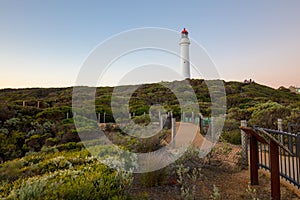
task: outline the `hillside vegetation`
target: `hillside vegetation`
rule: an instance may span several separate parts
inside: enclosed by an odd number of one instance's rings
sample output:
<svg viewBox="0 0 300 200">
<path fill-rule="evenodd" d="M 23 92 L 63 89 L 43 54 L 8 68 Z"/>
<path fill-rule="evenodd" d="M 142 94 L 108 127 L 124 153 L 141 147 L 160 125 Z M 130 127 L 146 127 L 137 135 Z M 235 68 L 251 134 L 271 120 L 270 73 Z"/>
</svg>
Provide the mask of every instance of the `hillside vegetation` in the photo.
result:
<svg viewBox="0 0 300 200">
<path fill-rule="evenodd" d="M 7 160 L 24 156 L 28 152 L 40 151 L 42 147 L 61 146 L 64 148 L 64 144 L 71 142 L 80 142 L 72 118 L 72 88 L 31 88 L 29 89 L 4 89 L 0 90 L 0 160 Z M 282 118 L 284 122 L 284 129 L 287 130 L 288 122 L 293 123 L 300 122 L 300 95 L 291 92 L 285 88 L 275 89 L 255 83 L 224 82 L 227 98 L 227 117 L 224 129 L 224 138 L 233 143 L 239 143 L 239 133 L 238 129 L 239 121 L 244 119 L 248 120 L 249 125 L 258 125 L 270 128 L 277 128 L 277 118 Z M 129 102 L 130 112 L 135 113 L 136 116 L 142 115 L 149 112 L 150 106 L 157 104 L 162 104 L 167 111 L 172 111 L 177 120 L 180 120 L 181 110 L 177 99 L 170 89 L 159 83 L 141 85 L 132 95 Z M 111 112 L 110 104 L 113 87 L 100 87 L 96 89 L 95 100 L 96 112 L 101 113 L 101 117 L 100 121 L 103 120 L 103 113 L 106 113 L 105 122 L 114 122 Z M 211 105 L 209 92 L 205 80 L 190 80 L 190 84 L 194 90 L 198 100 L 200 113 L 209 118 Z M 181 83 L 176 81 L 164 84 L 170 85 Z M 132 86 L 122 86 L 124 90 Z M 25 106 L 22 105 L 24 100 Z"/>
<path fill-rule="evenodd" d="M 0 89 L 0 164 L 0 198 L 19 199 L 135 199 L 129 192 L 134 177 L 131 173 L 116 169 L 111 169 L 101 163 L 86 150 L 79 137 L 73 121 L 72 104 L 72 94 L 73 88 L 39 88 L 17 89 Z M 284 88 L 275 89 L 254 83 L 224 82 L 227 102 L 227 115 L 221 139 L 234 144 L 240 144 L 240 132 L 238 128 L 240 121 L 246 119 L 250 125 L 258 125 L 270 128 L 277 128 L 277 118 L 283 118 L 284 127 L 286 131 L 289 123 L 300 123 L 300 95 L 295 94 Z M 153 137 L 146 139 L 141 139 L 128 136 L 118 127 L 113 124 L 115 120 L 112 115 L 111 106 L 112 94 L 115 88 L 111 87 L 96 87 L 95 101 L 96 113 L 91 113 L 95 118 L 97 113 L 101 114 L 100 122 L 103 122 L 105 113 L 106 126 L 102 127 L 109 139 L 122 148 L 135 152 L 141 152 L 145 153 L 154 151 L 162 147 L 161 141 L 166 139 L 170 131 L 165 130 Z M 178 121 L 181 117 L 181 109 L 177 98 L 169 88 L 177 84 L 181 85 L 179 81 L 140 85 L 129 98 L 129 106 L 130 112 L 136 115 L 132 117 L 136 123 L 147 125 L 150 119 L 148 113 L 151 106 L 161 103 L 166 111 L 171 111 Z M 190 179 L 184 180 L 178 179 L 176 183 L 180 185 L 181 195 L 184 199 L 195 198 L 197 188 L 189 188 L 200 176 L 200 172 L 189 167 L 204 162 L 198 160 L 197 156 L 191 157 L 191 152 L 166 169 L 140 175 L 137 180 L 147 187 L 163 185 L 168 181 L 174 182 L 174 178 L 189 174 Z M 200 112 L 206 117 L 210 117 L 211 107 L 211 100 L 206 80 L 189 80 L 197 98 Z M 126 92 L 134 86 L 120 86 L 118 90 Z M 108 148 L 96 146 L 97 150 L 106 155 Z M 216 199 L 218 195 L 215 186 L 210 185 L 208 190 L 213 191 Z M 188 92 L 183 87 L 178 89 L 183 96 L 189 96 Z M 84 122 L 95 123 L 81 116 Z M 85 109 L 88 102 L 84 102 L 81 109 Z M 96 130 L 92 129 L 84 131 L 88 133 Z M 119 95 L 120 102 L 125 101 Z M 83 92 L 88 87 L 81 87 Z M 140 197 L 136 199 L 147 199 L 146 197 Z M 107 156 L 100 159 L 107 160 Z M 294 128 L 295 132 L 300 131 Z"/>
</svg>

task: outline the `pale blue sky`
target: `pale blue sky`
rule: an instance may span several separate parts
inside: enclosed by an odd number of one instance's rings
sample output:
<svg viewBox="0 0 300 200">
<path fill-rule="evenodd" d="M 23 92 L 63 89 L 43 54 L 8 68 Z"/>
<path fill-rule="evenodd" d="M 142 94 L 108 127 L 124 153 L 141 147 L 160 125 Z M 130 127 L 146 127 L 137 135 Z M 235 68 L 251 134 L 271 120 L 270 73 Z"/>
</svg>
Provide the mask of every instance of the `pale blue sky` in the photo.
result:
<svg viewBox="0 0 300 200">
<path fill-rule="evenodd" d="M 13 87 L 61 87 L 74 85 L 77 75 L 84 60 L 97 45 L 109 37 L 123 31 L 135 28 L 148 27 L 161 27 L 180 31 L 184 26 L 188 29 L 191 37 L 202 45 L 207 51 L 215 63 L 222 79 L 242 81 L 251 78 L 257 82 L 277 88 L 282 85 L 287 87 L 291 85 L 300 86 L 300 55 L 300 1 L 295 0 L 285 1 L 258 0 L 252 1 L 179 1 L 173 0 L 129 1 L 62 1 L 56 0 L 40 1 L 26 0 L 28 1 L 0 0 L 0 88 Z M 108 85 L 113 84 L 113 70 L 110 75 L 111 82 L 103 82 Z"/>
</svg>

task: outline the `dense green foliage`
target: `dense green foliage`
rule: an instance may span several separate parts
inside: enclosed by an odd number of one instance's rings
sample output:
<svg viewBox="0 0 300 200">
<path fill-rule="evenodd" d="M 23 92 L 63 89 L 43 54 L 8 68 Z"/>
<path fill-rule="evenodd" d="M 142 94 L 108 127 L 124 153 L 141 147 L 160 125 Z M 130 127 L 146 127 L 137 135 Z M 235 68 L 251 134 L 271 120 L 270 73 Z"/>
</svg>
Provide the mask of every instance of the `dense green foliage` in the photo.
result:
<svg viewBox="0 0 300 200">
<path fill-rule="evenodd" d="M 132 179 L 131 173 L 120 170 L 113 170 L 99 162 L 96 158 L 92 157 L 88 151 L 84 150 L 77 150 L 66 152 L 46 152 L 42 151 L 38 153 L 33 153 L 20 159 L 6 162 L 0 165 L 0 197 L 5 197 L 8 199 L 80 199 L 129 199 L 125 189 L 130 186 Z"/>
<path fill-rule="evenodd" d="M 71 109 L 72 103 L 72 88 L 33 88 L 31 89 L 6 89 L 0 90 L 0 161 L 12 159 L 24 156 L 28 152 L 40 151 L 44 147 L 55 146 L 80 141 L 72 118 L 73 114 Z M 227 119 L 225 123 L 224 134 L 224 139 L 237 144 L 239 140 L 238 127 L 239 121 L 243 119 L 247 119 L 250 125 L 258 125 L 270 128 L 276 128 L 277 124 L 277 118 L 282 118 L 284 121 L 284 129 L 287 129 L 288 122 L 293 123 L 300 123 L 300 95 L 292 93 L 288 89 L 284 88 L 275 89 L 254 83 L 224 82 L 227 98 Z M 172 111 L 175 117 L 179 120 L 181 116 L 181 111 L 178 100 L 169 88 L 181 82 L 175 81 L 176 82 L 149 84 L 141 85 L 132 95 L 129 101 L 129 106 L 130 112 L 135 113 L 135 122 L 147 124 L 151 118 L 144 118 L 139 116 L 149 112 L 149 108 L 154 105 L 159 104 L 163 105 L 164 109 L 168 111 Z M 96 89 L 95 109 L 97 113 L 101 113 L 100 121 L 104 121 L 103 113 L 106 113 L 105 122 L 114 122 L 110 106 L 111 102 L 111 95 L 114 89 L 111 87 L 102 87 Z M 204 80 L 190 80 L 190 84 L 194 90 L 198 100 L 200 110 L 203 115 L 209 117 L 211 104 L 210 99 L 210 95 Z M 132 86 L 122 86 L 121 91 L 129 89 Z M 121 95 L 118 98 L 122 99 Z"/>
<path fill-rule="evenodd" d="M 81 142 L 74 124 L 72 109 L 72 88 L 33 88 L 31 89 L 6 89 L 0 90 L 0 164 L 0 198 L 17 199 L 126 199 L 130 198 L 127 192 L 132 180 L 132 174 L 119 170 L 113 170 L 99 162 L 90 152 L 96 151 L 100 156 L 105 154 L 113 149 L 97 146 L 97 141 L 93 140 Z M 277 119 L 282 118 L 285 131 L 288 127 L 288 123 L 300 123 L 300 95 L 291 92 L 285 88 L 274 89 L 254 83 L 224 82 L 227 98 L 227 115 L 223 130 L 222 139 L 234 144 L 240 144 L 240 132 L 238 128 L 240 121 L 246 119 L 249 125 L 257 125 L 270 128 L 277 128 Z M 146 138 L 133 137 L 125 134 L 123 130 L 113 124 L 117 119 L 113 118 L 111 108 L 111 97 L 114 87 L 102 87 L 96 89 L 95 108 L 97 113 L 101 113 L 100 122 L 104 122 L 104 112 L 107 125 L 103 127 L 106 135 L 114 144 L 123 149 L 128 149 L 132 152 L 151 152 L 161 148 L 169 133 L 166 129 L 153 136 Z M 181 82 L 176 81 L 169 83 L 144 84 L 135 90 L 129 100 L 129 111 L 136 114 L 132 118 L 135 123 L 144 126 L 150 123 L 149 107 L 160 103 L 166 111 L 172 111 L 178 121 L 181 117 L 181 109 L 177 98 L 167 86 L 172 86 Z M 210 117 L 211 104 L 210 95 L 204 80 L 190 80 L 191 85 L 196 94 L 199 105 L 199 109 L 205 117 Z M 143 174 L 139 178 L 140 182 L 147 187 L 162 185 L 167 181 L 170 176 L 167 171 L 176 172 L 173 164 L 169 168 Z M 79 121 L 88 127 L 79 130 L 87 135 L 96 131 L 94 121 L 78 114 Z M 175 164 L 186 164 L 191 160 L 187 152 L 184 158 L 179 159 Z M 124 129 L 135 129 L 136 133 L 146 134 L 138 127 L 128 126 Z M 127 91 L 131 86 L 122 86 L 121 91 Z M 121 102 L 125 101 L 120 94 L 117 98 Z M 87 106 L 83 104 L 80 113 Z M 149 165 L 157 164 L 149 160 Z M 83 145 L 90 146 L 88 151 Z M 117 108 L 121 110 L 122 106 L 118 104 Z M 89 113 L 95 118 L 96 113 Z M 181 93 L 186 95 L 183 87 Z M 104 156 L 102 161 L 108 159 Z M 295 128 L 295 132 L 300 131 Z"/>
</svg>

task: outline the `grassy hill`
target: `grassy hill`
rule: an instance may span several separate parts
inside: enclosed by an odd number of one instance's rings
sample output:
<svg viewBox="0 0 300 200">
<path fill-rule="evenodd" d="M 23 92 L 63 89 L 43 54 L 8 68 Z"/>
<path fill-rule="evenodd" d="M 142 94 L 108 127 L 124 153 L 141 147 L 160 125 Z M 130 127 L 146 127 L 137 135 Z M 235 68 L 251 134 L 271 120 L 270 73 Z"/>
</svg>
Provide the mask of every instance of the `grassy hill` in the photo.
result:
<svg viewBox="0 0 300 200">
<path fill-rule="evenodd" d="M 72 118 L 72 95 L 73 87 L 67 88 L 39 88 L 17 89 L 4 89 L 0 90 L 0 136 L 1 140 L 0 159 L 5 160 L 23 156 L 29 151 L 38 151 L 44 146 L 61 145 L 70 142 L 78 142 L 79 140 Z M 284 121 L 284 127 L 287 129 L 288 122 L 293 123 L 300 122 L 300 95 L 291 92 L 285 88 L 274 89 L 266 86 L 255 83 L 224 82 L 227 102 L 227 118 L 224 128 L 224 138 L 234 143 L 239 143 L 239 137 L 238 126 L 240 120 L 245 119 L 249 121 L 250 125 L 259 125 L 271 128 L 276 128 L 277 118 L 282 118 Z M 149 108 L 153 105 L 158 104 L 162 104 L 167 111 L 172 111 L 177 120 L 180 120 L 181 114 L 181 109 L 177 98 L 169 88 L 175 85 L 179 86 L 183 83 L 179 81 L 158 83 L 140 85 L 133 93 L 129 101 L 129 108 L 131 112 L 138 116 L 149 112 Z M 111 97 L 114 87 L 100 87 L 96 88 L 95 101 L 96 113 L 106 113 L 106 122 L 114 122 L 111 110 Z M 200 111 L 204 116 L 210 117 L 211 100 L 207 85 L 208 81 L 191 79 L 190 83 L 197 97 Z M 125 92 L 134 86 L 120 86 L 119 89 Z M 183 86 L 181 93 L 186 93 Z M 69 119 L 66 119 L 68 114 Z"/>
<path fill-rule="evenodd" d="M 98 162 L 84 147 L 78 135 L 72 117 L 72 97 L 73 87 L 67 88 L 38 88 L 16 89 L 0 89 L 0 164 L 0 191 L 0 197 L 11 199 L 72 199 L 76 198 L 81 199 L 94 199 L 101 196 L 105 199 L 132 199 L 126 192 L 131 184 L 132 175 L 112 170 Z M 235 144 L 240 144 L 240 132 L 238 128 L 241 119 L 247 119 L 250 126 L 254 124 L 270 128 L 276 128 L 278 118 L 283 118 L 285 131 L 289 123 L 300 123 L 300 95 L 291 92 L 285 88 L 275 89 L 255 83 L 224 82 L 227 104 L 227 114 L 222 136 L 223 140 Z M 129 98 L 129 110 L 135 114 L 134 119 L 136 123 L 148 124 L 149 116 L 143 114 L 149 112 L 149 107 L 161 103 L 166 111 L 172 111 L 175 117 L 180 121 L 181 111 L 178 99 L 169 88 L 182 83 L 179 81 L 140 85 Z M 161 148 L 160 141 L 169 134 L 167 130 L 148 140 L 138 139 L 125 135 L 123 131 L 109 123 L 105 128 L 106 134 L 119 145 L 126 149 L 130 149 L 135 152 L 148 152 Z M 95 102 L 96 113 L 106 113 L 106 123 L 114 122 L 111 109 L 111 96 L 115 88 L 111 87 L 96 87 Z M 211 100 L 206 81 L 191 79 L 190 84 L 195 92 L 201 113 L 206 117 L 210 117 Z M 177 173 L 170 175 L 163 170 L 157 172 L 144 175 L 138 179 L 148 186 L 163 184 L 163 177 L 174 177 Z M 123 102 L 122 95 L 136 86 L 121 86 L 118 98 Z M 191 161 L 189 153 L 180 164 L 186 164 Z M 185 96 L 186 91 L 184 87 L 178 89 Z M 60 182 L 61 188 L 56 188 L 57 182 Z M 88 88 L 82 86 L 83 91 Z M 171 166 L 174 173 L 175 166 Z"/>
</svg>

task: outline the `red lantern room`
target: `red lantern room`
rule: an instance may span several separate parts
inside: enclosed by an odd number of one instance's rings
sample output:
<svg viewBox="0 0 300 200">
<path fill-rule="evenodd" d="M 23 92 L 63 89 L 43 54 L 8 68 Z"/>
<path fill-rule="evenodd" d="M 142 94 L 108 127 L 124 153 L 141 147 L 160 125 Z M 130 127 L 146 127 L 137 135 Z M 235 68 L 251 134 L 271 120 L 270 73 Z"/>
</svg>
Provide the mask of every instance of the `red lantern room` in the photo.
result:
<svg viewBox="0 0 300 200">
<path fill-rule="evenodd" d="M 181 33 L 186 34 L 188 34 L 188 30 L 187 32 L 186 28 L 184 28 Z"/>
</svg>

